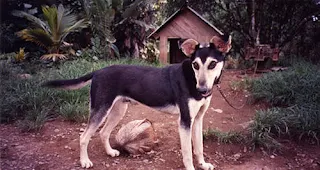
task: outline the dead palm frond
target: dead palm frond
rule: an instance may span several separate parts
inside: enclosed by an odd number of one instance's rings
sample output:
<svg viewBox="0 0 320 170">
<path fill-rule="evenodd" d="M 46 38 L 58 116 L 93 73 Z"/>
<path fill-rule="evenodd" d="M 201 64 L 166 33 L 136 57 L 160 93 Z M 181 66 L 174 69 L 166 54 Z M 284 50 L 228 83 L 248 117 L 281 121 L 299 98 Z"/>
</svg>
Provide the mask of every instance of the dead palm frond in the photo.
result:
<svg viewBox="0 0 320 170">
<path fill-rule="evenodd" d="M 67 58 L 64 54 L 52 53 L 50 54 L 46 54 L 41 56 L 41 59 L 44 60 L 53 60 L 54 61 L 67 59 Z"/>
</svg>

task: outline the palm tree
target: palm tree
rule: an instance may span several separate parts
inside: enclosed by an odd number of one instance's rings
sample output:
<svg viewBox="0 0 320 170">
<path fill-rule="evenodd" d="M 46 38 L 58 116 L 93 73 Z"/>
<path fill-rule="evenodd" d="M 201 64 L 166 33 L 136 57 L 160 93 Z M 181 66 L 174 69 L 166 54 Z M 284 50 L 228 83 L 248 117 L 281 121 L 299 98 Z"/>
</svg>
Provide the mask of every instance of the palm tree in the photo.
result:
<svg viewBox="0 0 320 170">
<path fill-rule="evenodd" d="M 70 10 L 64 8 L 61 3 L 57 8 L 54 4 L 52 7 L 46 6 L 42 6 L 42 10 L 44 17 L 44 21 L 36 17 L 23 11 L 18 11 L 16 10 L 12 12 L 13 15 L 19 17 L 23 17 L 35 24 L 36 28 L 29 28 L 22 30 L 17 33 L 18 36 L 27 41 L 33 42 L 47 49 L 50 54 L 43 55 L 40 59 L 52 59 L 54 62 L 58 59 L 62 59 L 66 58 L 64 54 L 60 54 L 60 49 L 63 44 L 66 44 L 64 40 L 68 34 L 72 32 L 79 31 L 83 28 L 88 27 L 88 22 L 84 19 L 78 20 L 76 15 L 72 14 Z"/>
<path fill-rule="evenodd" d="M 121 50 L 123 56 L 132 56 L 139 53 L 139 47 L 142 46 L 146 38 L 146 32 L 154 27 L 150 24 L 152 22 L 146 22 L 147 18 L 154 13 L 150 12 L 154 9 L 149 9 L 154 5 L 154 0 L 134 0 L 136 1 L 128 0 L 83 0 L 83 6 L 88 17 L 91 22 L 91 28 L 93 31 L 95 36 L 99 38 L 101 45 L 104 49 L 108 48 L 112 50 L 118 57 Z"/>
</svg>

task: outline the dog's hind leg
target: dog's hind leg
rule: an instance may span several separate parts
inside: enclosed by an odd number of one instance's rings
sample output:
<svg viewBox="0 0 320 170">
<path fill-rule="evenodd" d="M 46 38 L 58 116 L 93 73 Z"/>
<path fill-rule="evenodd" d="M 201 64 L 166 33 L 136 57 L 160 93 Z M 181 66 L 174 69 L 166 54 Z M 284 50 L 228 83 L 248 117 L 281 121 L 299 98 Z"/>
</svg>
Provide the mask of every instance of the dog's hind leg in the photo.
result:
<svg viewBox="0 0 320 170">
<path fill-rule="evenodd" d="M 81 134 L 80 139 L 80 162 L 82 167 L 85 168 L 89 168 L 93 166 L 93 164 L 90 160 L 88 156 L 87 148 L 89 143 L 89 141 L 92 136 L 96 131 L 99 127 L 104 118 L 102 117 L 104 116 L 97 116 L 98 115 L 104 115 L 106 111 L 106 109 L 101 109 L 97 111 L 94 111 L 94 109 L 91 109 L 90 114 L 91 115 L 86 128 L 84 132 Z M 91 116 L 93 115 L 97 115 L 95 116 Z"/>
<path fill-rule="evenodd" d="M 103 144 L 105 148 L 107 154 L 111 156 L 112 157 L 119 156 L 120 152 L 117 150 L 112 148 L 109 141 L 110 135 L 113 129 L 119 122 L 122 119 L 126 112 L 128 105 L 128 104 L 121 99 L 118 99 L 114 104 L 110 112 L 108 115 L 106 122 L 102 129 L 100 131 L 100 137 Z"/>
<path fill-rule="evenodd" d="M 192 135 L 193 149 L 196 160 L 200 168 L 206 170 L 213 170 L 214 168 L 214 166 L 212 164 L 208 163 L 205 162 L 203 154 L 203 118 L 209 106 L 209 102 L 208 104 L 203 105 L 200 109 L 194 120 L 193 127 L 192 125 L 192 130 L 193 134 Z"/>
</svg>

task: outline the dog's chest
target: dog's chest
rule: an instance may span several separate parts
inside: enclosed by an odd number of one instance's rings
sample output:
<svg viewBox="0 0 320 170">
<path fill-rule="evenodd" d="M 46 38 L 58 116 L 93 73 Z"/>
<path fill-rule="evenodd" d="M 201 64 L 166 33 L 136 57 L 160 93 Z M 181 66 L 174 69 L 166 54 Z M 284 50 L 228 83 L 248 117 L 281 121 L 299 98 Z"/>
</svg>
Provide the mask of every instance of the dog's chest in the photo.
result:
<svg viewBox="0 0 320 170">
<path fill-rule="evenodd" d="M 207 111 L 205 110 L 207 109 L 209 105 L 211 100 L 211 96 L 205 99 L 206 98 L 204 98 L 200 100 L 190 99 L 188 100 L 188 104 L 190 115 L 193 118 L 195 118 L 198 113 L 201 110 L 199 109 L 203 109 L 203 111 Z"/>
</svg>

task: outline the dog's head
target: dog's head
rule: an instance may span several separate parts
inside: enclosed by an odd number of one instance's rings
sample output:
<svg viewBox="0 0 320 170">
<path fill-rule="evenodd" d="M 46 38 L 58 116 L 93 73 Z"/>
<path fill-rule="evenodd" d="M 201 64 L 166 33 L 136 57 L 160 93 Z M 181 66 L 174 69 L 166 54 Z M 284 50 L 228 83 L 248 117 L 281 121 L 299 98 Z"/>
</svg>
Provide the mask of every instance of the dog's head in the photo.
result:
<svg viewBox="0 0 320 170">
<path fill-rule="evenodd" d="M 224 54 L 228 52 L 231 48 L 231 36 L 228 36 L 228 39 L 226 41 L 221 39 L 220 37 L 214 36 L 210 41 L 210 43 L 199 43 L 193 39 L 188 39 L 183 42 L 180 46 L 183 52 L 186 56 L 190 57 L 193 71 L 195 76 L 196 82 L 196 88 L 199 93 L 203 96 L 207 96 L 211 95 L 212 87 L 220 78 L 224 63 Z"/>
</svg>

